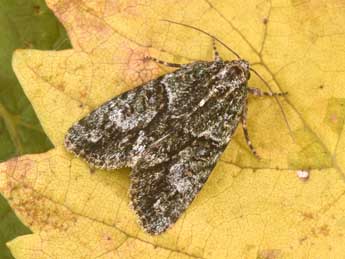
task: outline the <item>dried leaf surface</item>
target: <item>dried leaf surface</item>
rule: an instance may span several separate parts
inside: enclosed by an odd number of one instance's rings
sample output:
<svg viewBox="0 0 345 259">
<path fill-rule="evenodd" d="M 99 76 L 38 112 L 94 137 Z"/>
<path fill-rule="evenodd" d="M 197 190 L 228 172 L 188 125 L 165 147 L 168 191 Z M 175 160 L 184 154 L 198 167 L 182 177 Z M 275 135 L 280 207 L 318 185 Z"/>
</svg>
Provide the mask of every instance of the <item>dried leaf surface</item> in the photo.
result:
<svg viewBox="0 0 345 259">
<path fill-rule="evenodd" d="M 55 52 L 19 50 L 14 54 L 13 65 L 17 75 L 55 149 L 43 154 L 23 156 L 0 165 L 0 190 L 10 201 L 20 218 L 33 230 L 34 234 L 20 237 L 8 244 L 16 258 L 151 258 L 189 258 L 341 258 L 345 252 L 344 184 L 345 162 L 344 150 L 345 146 L 344 127 L 345 111 L 344 74 L 344 4 L 340 1 L 236 1 L 230 4 L 225 1 L 63 1 L 49 0 L 48 4 L 64 24 L 72 40 L 73 50 Z M 252 140 L 263 160 L 258 161 L 251 155 L 240 128 L 200 194 L 175 226 L 161 236 L 153 237 L 141 231 L 132 212 L 128 206 L 128 169 L 111 172 L 97 171 L 92 175 L 86 163 L 67 153 L 63 146 L 63 138 L 68 128 L 76 121 L 108 99 L 170 70 L 152 63 L 143 62 L 143 57 L 148 54 L 167 61 L 182 63 L 199 59 L 212 60 L 211 40 L 206 36 L 186 28 L 168 24 L 160 19 L 179 21 L 207 30 L 232 47 L 269 81 L 274 91 L 288 91 L 289 95 L 281 101 L 290 129 L 286 125 L 276 100 L 268 98 L 251 98 L 249 105 L 249 128 Z M 309 169 L 311 176 L 306 182 L 295 176 L 298 169 Z M 265 88 L 264 84 L 253 75 L 249 85 Z M 234 58 L 225 48 L 219 47 L 221 55 L 228 60 Z"/>
</svg>

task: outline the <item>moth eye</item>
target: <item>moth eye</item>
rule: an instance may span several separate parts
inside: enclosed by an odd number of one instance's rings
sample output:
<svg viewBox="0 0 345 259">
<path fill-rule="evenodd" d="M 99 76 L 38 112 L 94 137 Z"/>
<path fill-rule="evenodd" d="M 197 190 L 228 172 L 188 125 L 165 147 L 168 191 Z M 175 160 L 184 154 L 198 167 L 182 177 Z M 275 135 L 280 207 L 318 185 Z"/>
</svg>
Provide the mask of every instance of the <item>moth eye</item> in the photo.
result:
<svg viewBox="0 0 345 259">
<path fill-rule="evenodd" d="M 239 67 L 235 66 L 233 67 L 231 67 L 230 70 L 230 77 L 234 77 L 237 76 L 235 77 L 241 76 L 243 72 L 242 71 Z"/>
</svg>

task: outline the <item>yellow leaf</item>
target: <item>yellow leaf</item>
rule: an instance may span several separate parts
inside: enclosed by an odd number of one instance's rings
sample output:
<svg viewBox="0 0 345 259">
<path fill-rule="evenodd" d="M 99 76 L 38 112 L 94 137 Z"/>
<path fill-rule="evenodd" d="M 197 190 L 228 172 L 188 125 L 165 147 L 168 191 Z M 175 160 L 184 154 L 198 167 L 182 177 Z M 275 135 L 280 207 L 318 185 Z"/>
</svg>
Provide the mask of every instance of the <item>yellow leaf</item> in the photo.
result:
<svg viewBox="0 0 345 259">
<path fill-rule="evenodd" d="M 178 1 L 143 1 L 135 0 L 83 1 L 49 0 L 48 4 L 65 25 L 73 44 L 73 50 L 55 52 L 50 51 L 19 50 L 14 54 L 13 65 L 17 75 L 55 149 L 43 154 L 23 156 L 0 164 L 0 189 L 23 222 L 32 229 L 33 234 L 17 238 L 7 244 L 16 258 L 227 258 L 342 258 L 345 253 L 345 202 L 344 198 L 345 142 L 344 125 L 345 115 L 344 28 L 345 20 L 343 2 L 335 0 L 247 1 L 198 0 Z M 263 159 L 259 162 L 252 156 L 239 129 L 200 193 L 178 222 L 164 234 L 153 237 L 143 232 L 137 224 L 135 215 L 128 207 L 129 170 L 117 170 L 113 172 L 97 171 L 92 174 L 86 163 L 66 152 L 63 146 L 64 135 L 71 125 L 108 99 L 170 70 L 152 63 L 143 62 L 143 56 L 149 55 L 168 61 L 179 63 L 212 59 L 212 50 L 210 38 L 194 30 L 160 21 L 168 19 L 189 24 L 208 31 L 231 46 L 267 80 L 275 91 L 288 91 L 290 95 L 280 100 L 289 125 L 289 130 L 276 100 L 269 98 L 250 98 L 248 120 L 251 139 Z M 298 169 L 310 170 L 310 179 L 303 181 L 295 175 Z M 264 84 L 253 74 L 249 84 L 266 90 Z M 234 59 L 233 55 L 222 46 L 218 46 L 223 59 Z"/>
</svg>

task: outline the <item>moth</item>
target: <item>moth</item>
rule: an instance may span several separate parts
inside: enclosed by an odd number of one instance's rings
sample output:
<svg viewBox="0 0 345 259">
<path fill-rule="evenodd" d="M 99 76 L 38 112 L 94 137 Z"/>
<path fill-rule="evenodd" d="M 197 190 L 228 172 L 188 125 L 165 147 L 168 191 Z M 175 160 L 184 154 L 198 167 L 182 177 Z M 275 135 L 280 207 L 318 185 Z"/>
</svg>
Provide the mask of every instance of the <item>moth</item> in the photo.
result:
<svg viewBox="0 0 345 259">
<path fill-rule="evenodd" d="M 176 222 L 202 188 L 225 148 L 229 143 L 237 127 L 241 121 L 245 138 L 252 153 L 257 154 L 249 139 L 246 120 L 248 93 L 257 96 L 270 96 L 286 94 L 266 92 L 248 86 L 251 69 L 248 62 L 242 59 L 235 53 L 239 59 L 228 61 L 222 59 L 217 51 L 215 40 L 220 41 L 206 32 L 199 29 L 198 30 L 211 36 L 213 40 L 214 61 L 197 61 L 187 64 L 177 64 L 169 63 L 150 57 L 146 59 L 178 70 L 161 76 L 111 99 L 74 124 L 68 131 L 65 137 L 65 146 L 67 150 L 84 159 L 92 167 L 110 170 L 126 167 L 132 167 L 130 178 L 130 197 L 132 206 L 144 230 L 151 234 L 160 234 Z M 178 24 L 197 29 L 189 25 L 177 23 Z"/>
</svg>

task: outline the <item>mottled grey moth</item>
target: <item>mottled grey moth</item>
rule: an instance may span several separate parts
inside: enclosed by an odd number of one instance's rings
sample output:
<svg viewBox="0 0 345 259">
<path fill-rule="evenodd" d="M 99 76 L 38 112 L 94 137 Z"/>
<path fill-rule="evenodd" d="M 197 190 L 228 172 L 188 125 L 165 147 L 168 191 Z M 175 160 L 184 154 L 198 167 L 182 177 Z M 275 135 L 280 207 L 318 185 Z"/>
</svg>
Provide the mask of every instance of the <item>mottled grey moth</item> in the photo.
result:
<svg viewBox="0 0 345 259">
<path fill-rule="evenodd" d="M 230 61 L 224 60 L 220 57 L 216 49 L 215 40 L 220 41 L 208 33 L 197 29 L 213 37 L 214 61 L 198 61 L 183 65 L 164 62 L 151 57 L 147 59 L 171 67 L 177 67 L 176 71 L 163 75 L 108 101 L 77 122 L 69 129 L 65 139 L 66 149 L 83 158 L 93 167 L 109 170 L 125 167 L 132 167 L 130 193 L 132 206 L 137 214 L 141 224 L 148 233 L 158 234 L 163 232 L 176 221 L 189 205 L 205 183 L 223 151 L 229 142 L 237 126 L 241 122 L 246 140 L 252 152 L 256 153 L 249 139 L 246 125 L 247 97 L 248 93 L 256 96 L 284 94 L 265 92 L 248 86 L 250 71 L 249 63 L 241 58 L 235 53 L 239 59 Z"/>
</svg>

